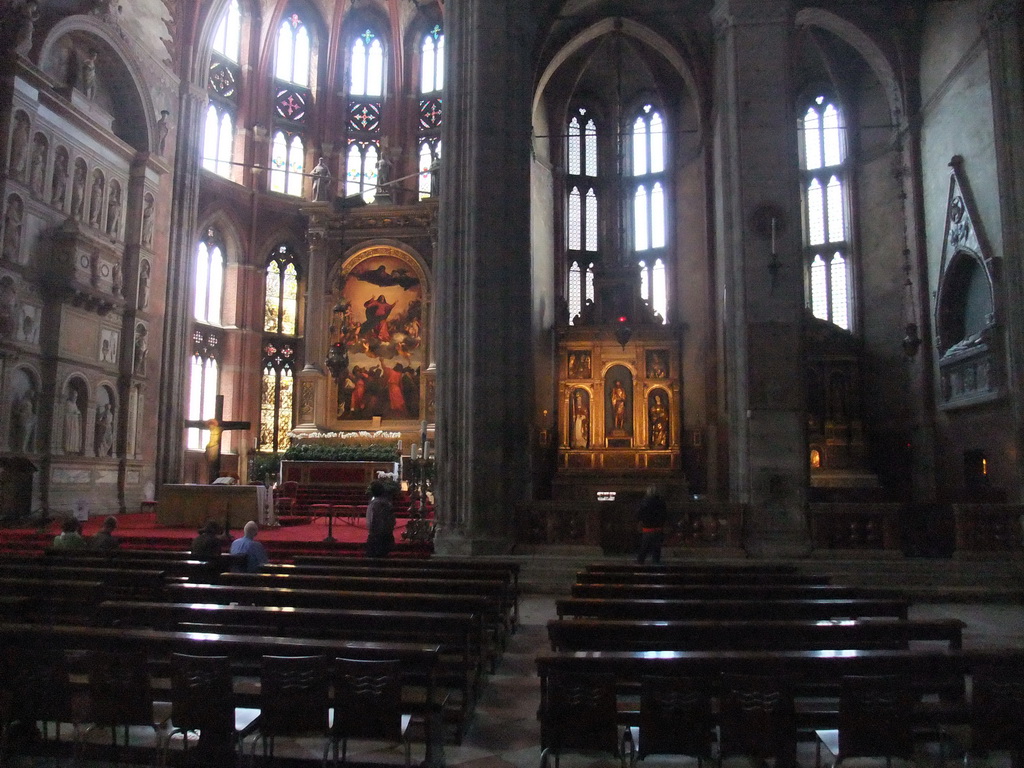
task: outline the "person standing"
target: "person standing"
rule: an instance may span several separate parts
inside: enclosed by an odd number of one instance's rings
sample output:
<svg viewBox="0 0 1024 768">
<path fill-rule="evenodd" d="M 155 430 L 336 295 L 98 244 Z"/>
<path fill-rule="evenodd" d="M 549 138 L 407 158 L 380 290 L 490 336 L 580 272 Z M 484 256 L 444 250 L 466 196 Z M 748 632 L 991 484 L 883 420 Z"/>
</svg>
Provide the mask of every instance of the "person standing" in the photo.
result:
<svg viewBox="0 0 1024 768">
<path fill-rule="evenodd" d="M 258 524 L 254 521 L 248 521 L 243 528 L 243 536 L 233 541 L 231 545 L 230 552 L 234 561 L 232 570 L 237 572 L 256 573 L 270 560 L 263 545 L 255 540 L 258 533 Z"/>
<path fill-rule="evenodd" d="M 638 519 L 641 537 L 640 545 L 637 557 L 637 562 L 642 565 L 650 554 L 653 565 L 660 563 L 662 547 L 664 539 L 664 528 L 667 521 L 667 505 L 658 487 L 651 484 L 647 489 L 638 511 Z"/>
<path fill-rule="evenodd" d="M 367 507 L 366 522 L 368 533 L 366 544 L 366 556 L 371 558 L 378 557 L 386 557 L 394 545 L 394 536 L 395 518 L 392 504 L 393 488 L 388 484 L 380 480 L 374 480 L 369 487 L 369 491 L 371 498 Z"/>
</svg>

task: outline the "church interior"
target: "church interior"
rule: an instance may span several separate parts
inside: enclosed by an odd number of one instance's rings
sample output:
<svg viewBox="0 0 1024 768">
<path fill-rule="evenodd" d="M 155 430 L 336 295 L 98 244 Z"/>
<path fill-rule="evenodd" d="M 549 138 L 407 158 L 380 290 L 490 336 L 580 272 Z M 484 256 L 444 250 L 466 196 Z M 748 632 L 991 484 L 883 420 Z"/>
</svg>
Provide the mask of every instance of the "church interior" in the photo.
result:
<svg viewBox="0 0 1024 768">
<path fill-rule="evenodd" d="M 884 719 L 881 753 L 947 766 L 992 750 L 1015 767 L 1024 751 L 1024 252 L 1024 0 L 5 0 L 0 18 L 0 765 L 37 766 L 68 756 L 88 764 L 230 765 L 234 739 L 271 750 L 252 764 L 301 767 L 322 762 L 317 717 L 337 749 L 360 716 L 342 661 L 373 665 L 392 699 L 363 712 L 369 738 L 348 751 L 355 761 L 398 766 L 410 707 L 414 759 L 427 768 L 537 766 L 609 768 L 653 753 L 648 677 L 688 679 L 709 711 L 692 731 L 718 736 L 664 751 L 720 761 L 731 749 L 802 768 L 845 758 L 847 678 L 886 678 L 881 699 L 907 705 Z M 199 525 L 238 530 L 256 519 L 271 562 L 248 574 L 228 554 L 197 560 L 187 551 Z M 387 559 L 363 557 L 367 485 L 386 474 L 397 483 L 398 544 Z M 796 706 L 769 736 L 732 742 L 729 706 L 760 675 L 752 697 Z M 55 552 L 60 525 L 83 521 L 87 537 L 112 516 L 118 552 Z M 306 681 L 303 694 L 274 695 L 279 655 Z M 665 522 L 638 525 L 637 507 L 653 490 L 665 501 Z M 113 706 L 142 670 L 141 716 Z M 665 562 L 633 568 L 639 541 L 664 546 Z M 93 733 L 131 724 L 126 754 Z M 187 663 L 204 686 L 184 695 Z"/>
</svg>

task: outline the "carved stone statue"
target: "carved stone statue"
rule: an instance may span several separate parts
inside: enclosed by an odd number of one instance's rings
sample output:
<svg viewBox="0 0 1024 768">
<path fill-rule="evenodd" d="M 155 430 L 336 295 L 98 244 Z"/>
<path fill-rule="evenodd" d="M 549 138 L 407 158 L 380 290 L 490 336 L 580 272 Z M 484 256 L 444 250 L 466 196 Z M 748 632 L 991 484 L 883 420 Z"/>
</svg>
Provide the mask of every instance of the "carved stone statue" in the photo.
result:
<svg viewBox="0 0 1024 768">
<path fill-rule="evenodd" d="M 45 173 L 47 161 L 47 144 L 45 138 L 37 134 L 33 142 L 31 160 L 30 177 L 30 187 L 34 196 L 41 198 L 43 195 L 45 183 Z"/>
<path fill-rule="evenodd" d="M 326 165 L 324 158 L 320 157 L 318 163 L 311 171 L 312 181 L 312 201 L 325 201 L 329 200 L 331 176 L 330 168 Z"/>
<path fill-rule="evenodd" d="M 156 125 L 156 148 L 160 155 L 166 155 L 167 140 L 170 129 L 169 116 L 170 114 L 168 110 L 161 110 L 161 116 Z"/>
<path fill-rule="evenodd" d="M 24 180 L 27 171 L 29 134 L 30 128 L 28 117 L 23 112 L 19 112 L 15 117 L 15 123 L 12 137 L 9 166 L 11 175 L 20 180 Z"/>
<path fill-rule="evenodd" d="M 51 204 L 59 208 L 63 209 L 65 203 L 68 172 L 68 156 L 66 151 L 58 150 L 55 155 L 52 181 Z"/>
<path fill-rule="evenodd" d="M 439 157 L 435 157 L 432 161 L 429 169 L 430 175 L 430 196 L 435 198 L 440 195 L 440 180 L 441 162 Z"/>
<path fill-rule="evenodd" d="M 34 447 L 35 437 L 36 417 L 34 399 L 36 395 L 31 389 L 24 392 L 22 397 L 12 402 L 11 427 L 9 443 L 10 449 L 24 453 L 31 453 Z"/>
<path fill-rule="evenodd" d="M 98 457 L 107 457 L 111 455 L 113 451 L 114 437 L 114 415 L 112 406 L 109 404 L 104 404 L 97 409 L 95 450 Z"/>
<path fill-rule="evenodd" d="M 78 401 L 79 393 L 72 387 L 68 391 L 64 407 L 64 419 L 63 442 L 64 452 L 70 454 L 81 454 L 83 450 L 83 439 L 82 416 Z"/>
<path fill-rule="evenodd" d="M 140 310 L 144 310 L 148 308 L 150 296 L 150 290 L 151 268 L 148 261 L 143 261 L 140 268 L 137 303 Z"/>
<path fill-rule="evenodd" d="M 81 90 L 88 99 L 93 99 L 95 95 L 96 85 L 96 62 L 98 54 L 95 50 L 91 50 L 86 57 L 81 66 Z"/>
<path fill-rule="evenodd" d="M 119 262 L 115 262 L 111 268 L 111 273 L 112 293 L 116 296 L 121 296 L 123 286 L 122 271 L 121 266 Z"/>
<path fill-rule="evenodd" d="M 389 189 L 388 184 L 390 179 L 392 164 L 388 156 L 386 149 L 382 149 L 381 154 L 376 164 L 377 178 L 376 188 L 377 194 L 385 194 L 389 193 Z"/>
<path fill-rule="evenodd" d="M 93 176 L 93 181 L 90 196 L 89 222 L 91 226 L 99 228 L 101 224 L 102 216 L 102 208 L 104 188 L 104 181 L 102 176 L 99 172 L 95 172 Z"/>
<path fill-rule="evenodd" d="M 19 262 L 22 235 L 23 203 L 19 197 L 13 195 L 9 197 L 4 220 L 4 235 L 0 254 L 5 260 Z"/>
<path fill-rule="evenodd" d="M 142 244 L 147 247 L 152 245 L 154 233 L 154 198 L 148 194 L 145 199 L 142 222 Z"/>
<path fill-rule="evenodd" d="M 121 208 L 120 188 L 116 183 L 112 183 L 109 196 L 108 195 L 107 211 L 106 232 L 110 237 L 115 238 L 119 236 L 121 225 Z"/>
<path fill-rule="evenodd" d="M 75 166 L 75 173 L 73 181 L 72 200 L 72 216 L 79 221 L 84 221 L 84 200 L 87 169 L 84 161 L 78 160 Z"/>
<path fill-rule="evenodd" d="M 148 332 L 144 326 L 140 326 L 136 338 L 134 346 L 134 364 L 133 371 L 135 375 L 142 376 L 146 375 L 146 363 L 148 352 Z"/>
<path fill-rule="evenodd" d="M 15 39 L 14 50 L 19 56 L 28 56 L 33 44 L 34 26 L 39 17 L 37 1 L 33 0 L 27 0 L 21 8 L 19 24 Z"/>
</svg>

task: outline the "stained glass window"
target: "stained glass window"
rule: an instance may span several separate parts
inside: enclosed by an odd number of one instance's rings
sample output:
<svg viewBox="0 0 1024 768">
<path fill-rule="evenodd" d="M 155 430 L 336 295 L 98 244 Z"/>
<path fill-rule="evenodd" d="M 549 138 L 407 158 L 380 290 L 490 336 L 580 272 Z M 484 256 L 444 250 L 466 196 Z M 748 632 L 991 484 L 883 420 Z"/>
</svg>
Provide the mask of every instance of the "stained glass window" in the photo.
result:
<svg viewBox="0 0 1024 768">
<path fill-rule="evenodd" d="M 213 172 L 225 178 L 231 178 L 234 127 L 233 116 L 230 111 L 221 108 L 212 102 L 208 107 L 205 120 L 202 165 L 205 169 Z"/>
<path fill-rule="evenodd" d="M 279 27 L 275 65 L 275 75 L 277 79 L 305 87 L 309 87 L 312 56 L 312 48 L 310 34 L 305 24 L 296 12 L 287 15 Z"/>
<path fill-rule="evenodd" d="M 440 135 L 443 119 L 444 51 L 444 37 L 441 25 L 437 23 L 421 38 L 420 91 L 418 129 L 419 153 L 419 173 L 418 188 L 420 200 L 430 196 L 433 186 L 431 168 L 441 158 L 441 140 Z"/>
<path fill-rule="evenodd" d="M 382 96 L 384 86 L 384 51 L 382 42 L 372 29 L 367 29 L 353 39 L 350 49 L 350 65 L 349 92 L 350 96 Z"/>
<path fill-rule="evenodd" d="M 298 301 L 298 274 L 294 254 L 285 246 L 280 246 L 268 262 L 266 270 L 266 282 L 264 332 L 288 335 L 297 335 Z"/>
<path fill-rule="evenodd" d="M 348 41 L 348 116 L 345 128 L 347 148 L 345 190 L 346 197 L 361 194 L 366 202 L 372 202 L 376 195 L 382 143 L 382 115 L 386 65 L 384 41 L 375 29 L 366 28 Z"/>
<path fill-rule="evenodd" d="M 240 62 L 242 20 L 237 0 L 230 0 L 220 19 L 211 44 L 212 52 L 207 87 L 209 102 L 204 122 L 201 164 L 203 168 L 225 178 L 232 178 L 232 161 L 235 123 L 241 76 Z"/>
<path fill-rule="evenodd" d="M 301 197 L 302 193 L 304 166 L 304 149 L 302 136 L 295 134 L 289 134 L 283 131 L 277 131 L 274 136 L 272 144 L 270 179 L 270 191 Z"/>
<path fill-rule="evenodd" d="M 279 452 L 287 449 L 290 443 L 288 435 L 293 426 L 294 386 L 294 366 L 295 350 L 292 344 L 269 341 L 264 344 L 263 372 L 262 379 L 258 450 L 265 452 Z"/>
<path fill-rule="evenodd" d="M 814 315 L 849 330 L 852 326 L 850 307 L 851 261 L 848 256 L 849 204 L 846 193 L 846 129 L 840 107 L 823 94 L 815 98 L 799 121 L 798 131 L 803 169 L 806 230 L 808 305 Z"/>
<path fill-rule="evenodd" d="M 630 132 L 633 191 L 632 219 L 633 247 L 641 275 L 641 296 L 663 320 L 667 322 L 668 306 L 667 274 L 665 250 L 668 243 L 666 186 L 667 154 L 664 119 L 652 104 L 645 104 L 632 120 Z"/>
<path fill-rule="evenodd" d="M 214 35 L 212 45 L 213 51 L 238 64 L 240 51 L 241 31 L 241 14 L 237 0 L 230 0 L 219 23 Z"/>
<path fill-rule="evenodd" d="M 196 255 L 196 265 L 194 291 L 194 317 L 196 321 L 212 325 L 220 325 L 225 259 L 222 245 L 215 230 L 209 230 L 206 237 L 198 245 Z"/>
<path fill-rule="evenodd" d="M 219 390 L 219 360 L 220 338 L 217 331 L 198 327 L 193 331 L 189 384 L 189 396 L 187 408 L 187 419 L 193 421 L 203 421 L 214 417 L 215 413 L 216 396 Z M 209 430 L 192 427 L 187 430 L 186 443 L 189 450 L 203 450 L 209 439 Z"/>
<path fill-rule="evenodd" d="M 349 196 L 362 193 L 367 202 L 373 201 L 375 195 L 377 179 L 378 145 L 373 141 L 364 141 L 350 140 L 346 168 L 346 195 Z"/>
</svg>

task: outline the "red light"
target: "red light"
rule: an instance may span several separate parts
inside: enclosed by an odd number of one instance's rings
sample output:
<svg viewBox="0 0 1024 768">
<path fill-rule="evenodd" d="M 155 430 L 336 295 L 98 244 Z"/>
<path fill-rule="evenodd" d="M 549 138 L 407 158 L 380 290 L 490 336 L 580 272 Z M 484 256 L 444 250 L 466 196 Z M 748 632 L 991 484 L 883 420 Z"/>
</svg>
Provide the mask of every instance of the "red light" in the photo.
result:
<svg viewBox="0 0 1024 768">
<path fill-rule="evenodd" d="M 620 323 L 624 323 L 628 321 L 626 320 L 629 319 L 625 316 L 621 316 L 617 319 Z"/>
</svg>

